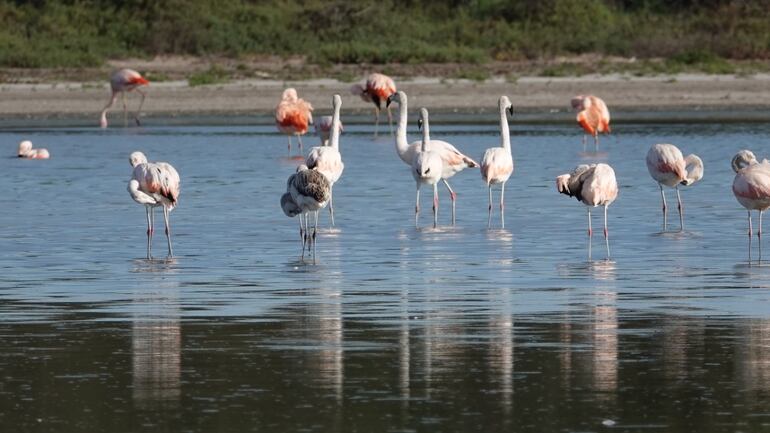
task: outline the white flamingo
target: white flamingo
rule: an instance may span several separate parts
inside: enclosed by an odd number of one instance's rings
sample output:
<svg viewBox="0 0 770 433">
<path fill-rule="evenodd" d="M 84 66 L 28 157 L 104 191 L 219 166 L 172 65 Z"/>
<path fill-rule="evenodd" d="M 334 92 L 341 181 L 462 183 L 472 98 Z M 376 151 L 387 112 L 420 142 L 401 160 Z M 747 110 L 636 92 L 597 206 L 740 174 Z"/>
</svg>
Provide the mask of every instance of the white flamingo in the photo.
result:
<svg viewBox="0 0 770 433">
<path fill-rule="evenodd" d="M 315 261 L 315 243 L 319 210 L 327 205 L 330 197 L 330 186 L 326 176 L 315 170 L 310 169 L 303 164 L 298 167 L 296 172 L 287 179 L 287 191 L 281 198 L 281 206 L 284 213 L 290 217 L 299 215 L 300 231 L 302 243 L 302 253 L 301 257 L 303 260 L 306 244 L 309 253 L 312 244 L 314 261 Z M 312 236 L 310 232 L 309 218 L 311 213 L 314 213 L 315 219 Z"/>
<path fill-rule="evenodd" d="M 47 149 L 41 148 L 33 149 L 32 142 L 28 140 L 24 140 L 19 143 L 18 151 L 17 154 L 19 158 L 32 159 L 47 159 L 51 157 Z"/>
<path fill-rule="evenodd" d="M 437 184 L 440 179 L 443 168 L 443 163 L 438 152 L 432 150 L 433 143 L 430 139 L 429 124 L 429 114 L 427 108 L 421 108 L 418 122 L 418 126 L 422 130 L 423 136 L 420 147 L 420 151 L 414 154 L 412 164 L 412 175 L 416 182 L 415 226 L 418 226 L 418 222 L 420 205 L 420 189 L 421 185 L 432 185 L 433 189 L 433 205 L 434 229 L 437 225 L 438 205 L 438 195 Z"/>
<path fill-rule="evenodd" d="M 489 199 L 488 208 L 488 227 L 491 227 L 492 203 L 492 185 L 497 184 L 501 184 L 500 206 L 501 218 L 501 227 L 504 227 L 504 198 L 505 184 L 513 172 L 514 168 L 514 162 L 512 156 L 508 120 L 506 116 L 506 110 L 513 117 L 513 109 L 512 104 L 507 96 L 501 96 L 499 100 L 500 128 L 500 132 L 501 146 L 487 149 L 484 154 L 481 164 L 481 173 L 482 179 L 487 183 Z"/>
<path fill-rule="evenodd" d="M 314 125 L 316 133 L 319 137 L 321 141 L 321 146 L 328 146 L 329 144 L 331 127 L 332 125 L 333 116 L 323 116 L 314 121 Z M 341 121 L 339 123 L 339 132 L 341 133 L 345 130 Z"/>
<path fill-rule="evenodd" d="M 431 150 L 438 153 L 442 160 L 443 166 L 441 180 L 449 191 L 452 204 L 452 224 L 455 224 L 456 194 L 452 189 L 446 180 L 464 169 L 469 167 L 474 168 L 480 166 L 477 162 L 462 153 L 451 144 L 444 141 L 432 139 L 430 143 Z M 407 141 L 406 131 L 407 127 L 407 113 L 408 107 L 407 100 L 407 96 L 403 91 L 399 91 L 388 98 L 388 104 L 395 102 L 399 104 L 399 121 L 397 127 L 395 144 L 397 153 L 404 163 L 411 165 L 415 154 L 419 152 L 421 147 L 421 141 L 417 141 L 410 144 Z"/>
<path fill-rule="evenodd" d="M 335 94 L 332 99 L 333 113 L 331 125 L 331 136 L 329 146 L 312 147 L 306 159 L 306 164 L 310 169 L 314 169 L 326 176 L 330 186 L 329 197 L 329 206 L 331 225 L 334 226 L 333 193 L 333 186 L 339 179 L 344 169 L 344 165 L 341 159 L 341 155 L 339 151 L 340 121 L 340 109 L 342 104 L 340 95 Z"/>
<path fill-rule="evenodd" d="M 762 162 L 758 162 L 754 154 L 748 150 L 742 150 L 733 157 L 731 164 L 733 169 L 736 173 L 733 183 L 732 190 L 737 200 L 748 212 L 749 261 L 751 261 L 751 245 L 752 229 L 751 210 L 757 210 L 759 214 L 759 225 L 757 233 L 759 248 L 759 258 L 761 262 L 761 250 L 762 216 L 764 211 L 770 208 L 770 163 L 765 158 Z"/>
<path fill-rule="evenodd" d="M 677 147 L 671 144 L 653 144 L 647 154 L 646 159 L 646 165 L 651 176 L 659 185 L 662 199 L 663 219 L 663 231 L 667 229 L 667 206 L 663 186 L 676 188 L 680 221 L 680 231 L 683 231 L 683 206 L 678 185 L 689 186 L 700 180 L 703 176 L 704 169 L 702 160 L 697 155 L 691 154 L 685 157 Z"/>
<path fill-rule="evenodd" d="M 127 108 L 125 96 L 126 92 L 137 91 L 141 96 L 141 100 L 135 118 L 136 125 L 140 125 L 139 118 L 143 104 L 145 100 L 145 93 L 139 88 L 140 86 L 149 85 L 149 81 L 141 76 L 137 71 L 129 69 L 121 69 L 114 72 L 111 76 L 110 82 L 111 88 L 111 97 L 101 113 L 100 120 L 100 126 L 105 129 L 108 125 L 106 114 L 108 111 L 117 100 L 118 94 L 122 95 L 122 101 L 124 116 L 124 124 L 127 124 Z"/>
<path fill-rule="evenodd" d="M 165 232 L 168 244 L 168 256 L 173 257 L 169 219 L 169 213 L 177 206 L 180 190 L 180 178 L 173 166 L 164 162 L 157 162 L 149 163 L 144 153 L 136 151 L 130 155 L 129 161 L 133 169 L 132 177 L 128 184 L 128 191 L 135 202 L 145 205 L 148 225 L 147 232 L 147 258 L 151 259 L 151 246 L 154 229 L 154 207 L 162 207 L 165 224 Z"/>
</svg>

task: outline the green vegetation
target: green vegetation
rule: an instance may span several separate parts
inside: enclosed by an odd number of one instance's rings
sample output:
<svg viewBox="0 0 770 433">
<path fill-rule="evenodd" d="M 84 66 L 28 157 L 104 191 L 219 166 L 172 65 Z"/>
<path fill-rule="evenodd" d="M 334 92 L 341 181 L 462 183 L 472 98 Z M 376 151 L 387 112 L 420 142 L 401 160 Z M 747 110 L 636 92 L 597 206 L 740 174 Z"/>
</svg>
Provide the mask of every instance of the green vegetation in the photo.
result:
<svg viewBox="0 0 770 433">
<path fill-rule="evenodd" d="M 188 78 L 188 83 L 191 87 L 203 85 L 219 84 L 229 81 L 229 74 L 223 69 L 213 64 L 207 71 L 205 71 L 194 73 Z"/>
<path fill-rule="evenodd" d="M 765 0 L 420 0 L 155 0 L 43 0 L 21 1 L 0 0 L 0 66 L 31 68 L 100 66 L 106 59 L 174 54 L 239 59 L 270 55 L 283 57 L 300 56 L 308 63 L 324 66 L 335 64 L 389 64 L 458 63 L 481 65 L 494 61 L 527 61 L 588 54 L 638 59 L 632 66 L 562 64 L 545 67 L 542 74 L 552 76 L 626 68 L 640 74 L 687 71 L 718 73 L 746 72 L 735 68 L 734 61 L 770 59 L 770 10 Z M 190 78 L 191 84 L 209 84 L 224 81 L 226 72 L 214 68 Z M 470 79 L 481 79 L 489 73 L 475 67 L 463 74 Z M 237 72 L 246 73 L 247 66 L 239 64 Z"/>
</svg>

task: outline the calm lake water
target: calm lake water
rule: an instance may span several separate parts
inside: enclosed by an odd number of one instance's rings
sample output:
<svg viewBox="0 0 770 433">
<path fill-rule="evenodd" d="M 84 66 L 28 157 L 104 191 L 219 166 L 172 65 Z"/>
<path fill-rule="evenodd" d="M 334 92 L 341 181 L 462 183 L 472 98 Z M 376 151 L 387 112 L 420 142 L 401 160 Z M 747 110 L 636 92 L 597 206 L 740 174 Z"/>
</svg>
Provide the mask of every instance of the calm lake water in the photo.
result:
<svg viewBox="0 0 770 433">
<path fill-rule="evenodd" d="M 458 195 L 456 227 L 451 227 L 448 195 L 441 187 L 440 228 L 431 229 L 430 194 L 425 189 L 420 229 L 412 222 L 415 185 L 408 168 L 397 158 L 391 138 L 373 141 L 369 125 L 347 124 L 341 146 L 346 171 L 334 189 L 337 230 L 319 234 L 317 264 L 299 262 L 298 222 L 282 214 L 278 201 L 297 162 L 286 159 L 286 141 L 271 125 L 157 126 L 101 131 L 93 127 L 6 128 L 0 133 L 2 190 L 0 204 L 0 432 L 306 432 L 591 431 L 730 432 L 770 430 L 770 266 L 747 266 L 746 214 L 732 196 L 730 158 L 738 149 L 751 148 L 761 157 L 770 156 L 770 126 L 762 124 L 616 124 L 614 136 L 603 139 L 600 154 L 583 154 L 577 126 L 514 124 L 511 129 L 516 170 L 507 185 L 506 229 L 487 230 L 487 192 L 478 171 L 466 170 L 450 180 Z M 134 149 L 175 166 L 183 179 L 180 206 L 170 215 L 177 258 L 145 261 L 145 212 L 125 192 L 131 170 L 126 159 Z M 620 196 L 608 211 L 613 261 L 606 261 L 600 229 L 594 239 L 594 261 L 587 261 L 585 206 L 555 191 L 554 178 L 582 162 L 611 163 L 620 184 Z M 686 215 L 686 232 L 661 234 L 660 194 L 643 161 L 650 144 L 668 141 L 704 159 L 705 178 L 682 192 Z M 433 115 L 432 133 L 480 160 L 484 149 L 499 144 L 497 124 L 441 123 L 442 114 Z M 28 138 L 54 155 L 46 162 L 13 158 L 19 140 Z M 161 216 L 157 212 L 154 254 L 166 255 Z M 669 229 L 678 229 L 675 195 L 669 190 Z M 320 224 L 326 229 L 329 213 L 323 212 Z M 594 228 L 601 227 L 600 211 L 595 213 Z M 318 140 L 305 137 L 306 150 Z"/>
</svg>

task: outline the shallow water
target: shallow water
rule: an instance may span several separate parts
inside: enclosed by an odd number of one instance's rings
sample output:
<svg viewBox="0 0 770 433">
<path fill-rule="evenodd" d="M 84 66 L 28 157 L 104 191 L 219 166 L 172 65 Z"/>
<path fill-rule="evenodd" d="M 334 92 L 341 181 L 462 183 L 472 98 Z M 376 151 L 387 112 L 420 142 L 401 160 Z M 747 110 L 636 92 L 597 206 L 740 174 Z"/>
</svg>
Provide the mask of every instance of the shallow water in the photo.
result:
<svg viewBox="0 0 770 433">
<path fill-rule="evenodd" d="M 770 423 L 770 266 L 747 265 L 746 213 L 732 197 L 730 157 L 744 147 L 766 156 L 770 127 L 759 124 L 619 124 L 597 154 L 582 152 L 579 131 L 571 125 L 515 124 L 511 131 L 516 168 L 506 190 L 506 229 L 487 230 L 487 193 L 478 171 L 466 170 L 450 180 L 458 195 L 456 227 L 451 227 L 448 195 L 442 186 L 438 229 L 430 228 L 430 192 L 425 190 L 419 230 L 413 226 L 414 181 L 388 138 L 373 141 L 367 125 L 346 125 L 341 146 L 346 170 L 335 189 L 336 231 L 327 230 L 328 214 L 322 212 L 316 264 L 301 261 L 297 222 L 282 215 L 278 202 L 297 161 L 286 159 L 286 140 L 269 125 L 159 126 L 102 131 L 92 128 L 6 128 L 0 135 L 9 156 L 0 158 L 4 192 L 0 201 L 0 431 L 239 431 L 700 431 L 760 431 Z M 145 261 L 145 214 L 126 193 L 129 152 L 142 149 L 150 159 L 172 162 L 183 178 L 180 205 L 171 216 L 176 258 Z M 555 191 L 554 178 L 582 162 L 604 161 L 615 167 L 621 194 L 609 210 L 612 261 L 606 261 L 601 229 L 593 240 L 593 261 L 587 261 L 585 206 Z M 661 233 L 660 195 L 643 162 L 650 144 L 668 141 L 704 159 L 705 178 L 683 192 L 686 232 Z M 494 124 L 441 124 L 437 114 L 431 132 L 477 158 L 500 141 Z M 51 161 L 26 161 L 12 157 L 17 142 L 25 137 L 52 152 Z M 153 254 L 164 258 L 165 243 L 159 214 Z M 678 229 L 674 191 L 669 191 L 669 229 Z M 601 228 L 601 212 L 594 212 L 594 228 Z M 492 226 L 500 227 L 496 206 Z"/>
</svg>

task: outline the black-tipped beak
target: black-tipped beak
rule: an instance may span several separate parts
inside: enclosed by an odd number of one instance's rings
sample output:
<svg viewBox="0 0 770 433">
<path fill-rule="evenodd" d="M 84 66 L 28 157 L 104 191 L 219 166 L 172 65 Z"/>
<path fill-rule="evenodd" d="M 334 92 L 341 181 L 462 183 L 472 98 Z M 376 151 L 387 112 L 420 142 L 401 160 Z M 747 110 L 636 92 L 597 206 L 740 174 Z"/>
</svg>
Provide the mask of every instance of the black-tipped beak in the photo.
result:
<svg viewBox="0 0 770 433">
<path fill-rule="evenodd" d="M 418 123 L 418 128 L 421 132 L 422 130 L 423 124 L 423 120 L 420 118 L 417 123 Z"/>
<path fill-rule="evenodd" d="M 390 103 L 391 104 L 393 97 L 396 94 L 389 95 L 386 101 L 386 108 L 389 108 Z"/>
<path fill-rule="evenodd" d="M 509 106 L 507 111 L 508 111 L 511 117 L 515 116 L 514 115 L 514 113 L 513 106 Z"/>
</svg>

